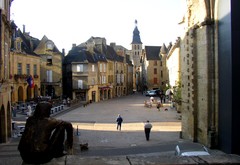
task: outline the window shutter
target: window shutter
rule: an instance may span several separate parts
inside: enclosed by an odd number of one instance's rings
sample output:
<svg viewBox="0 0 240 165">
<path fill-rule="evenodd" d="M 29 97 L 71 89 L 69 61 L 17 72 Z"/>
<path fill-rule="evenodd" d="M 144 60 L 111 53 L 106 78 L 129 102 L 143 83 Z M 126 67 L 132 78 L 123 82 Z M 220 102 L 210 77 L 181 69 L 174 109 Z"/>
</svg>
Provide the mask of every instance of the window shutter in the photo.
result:
<svg viewBox="0 0 240 165">
<path fill-rule="evenodd" d="M 78 89 L 83 89 L 83 80 L 78 80 Z"/>
</svg>

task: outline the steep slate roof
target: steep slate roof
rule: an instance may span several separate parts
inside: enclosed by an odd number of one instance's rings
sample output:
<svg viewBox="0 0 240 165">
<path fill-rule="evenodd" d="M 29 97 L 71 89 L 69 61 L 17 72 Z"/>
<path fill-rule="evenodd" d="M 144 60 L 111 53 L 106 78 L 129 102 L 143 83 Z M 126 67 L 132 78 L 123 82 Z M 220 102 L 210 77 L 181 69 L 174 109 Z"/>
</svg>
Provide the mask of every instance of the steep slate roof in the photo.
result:
<svg viewBox="0 0 240 165">
<path fill-rule="evenodd" d="M 140 37 L 140 33 L 136 25 L 135 28 L 133 32 L 133 39 L 131 44 L 142 44 Z"/>
<path fill-rule="evenodd" d="M 94 49 L 94 55 L 93 53 L 94 58 L 98 61 L 105 62 L 107 62 L 107 59 L 105 55 L 100 52 L 96 49 Z"/>
<path fill-rule="evenodd" d="M 124 57 L 117 54 L 113 47 L 112 47 L 108 45 L 107 46 L 107 55 L 106 55 L 108 60 L 116 61 L 120 62 L 124 62 Z"/>
<path fill-rule="evenodd" d="M 45 49 L 45 45 L 47 41 L 51 41 L 54 45 L 53 52 L 61 53 L 56 46 L 52 40 L 50 40 L 44 35 L 42 39 L 38 45 L 35 50 L 36 52 L 38 49 L 42 50 L 40 49 Z"/>
<path fill-rule="evenodd" d="M 67 56 L 65 56 L 64 61 L 64 62 L 62 63 L 67 64 L 74 62 L 85 62 L 83 61 L 87 60 L 86 53 L 85 55 L 85 50 L 80 47 L 75 47 L 73 48 L 69 51 L 69 52 Z"/>
<path fill-rule="evenodd" d="M 77 46 L 73 48 L 69 51 L 69 52 L 67 56 L 65 56 L 64 63 L 64 64 L 68 64 L 74 62 L 85 62 L 87 61 L 91 63 L 97 63 L 99 61 L 107 62 L 105 55 L 101 54 L 100 52 L 96 50 L 95 49 L 93 53 L 92 53 L 86 50 L 85 47 L 81 47 Z"/>
<path fill-rule="evenodd" d="M 107 45 L 106 57 L 108 60 L 115 61 L 117 60 L 117 54 L 114 49 L 113 47 Z"/>
<path fill-rule="evenodd" d="M 145 46 L 146 55 L 146 59 L 149 60 L 161 60 L 160 51 L 161 47 L 159 46 Z"/>
<path fill-rule="evenodd" d="M 16 32 L 16 37 L 20 37 L 22 39 L 21 48 L 22 52 L 25 52 L 27 54 L 36 56 L 40 56 L 38 55 L 35 53 L 34 53 L 32 48 L 31 47 L 31 41 L 27 39 L 21 31 L 19 28 Z M 12 49 L 14 49 L 14 44 L 10 45 L 12 46 Z M 12 42 L 14 42 L 13 40 Z"/>
</svg>

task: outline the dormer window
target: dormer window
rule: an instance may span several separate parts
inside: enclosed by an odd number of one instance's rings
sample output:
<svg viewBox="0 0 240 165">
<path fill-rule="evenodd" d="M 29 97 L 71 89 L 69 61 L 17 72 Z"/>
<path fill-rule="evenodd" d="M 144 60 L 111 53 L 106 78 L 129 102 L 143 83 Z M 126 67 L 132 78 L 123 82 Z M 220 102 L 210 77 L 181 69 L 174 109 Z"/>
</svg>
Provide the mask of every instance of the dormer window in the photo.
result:
<svg viewBox="0 0 240 165">
<path fill-rule="evenodd" d="M 17 52 L 21 52 L 21 44 L 22 42 L 20 38 L 17 38 L 15 41 L 15 48 Z"/>
<path fill-rule="evenodd" d="M 49 51 L 53 50 L 53 43 L 49 41 L 46 43 L 46 50 L 51 50 Z"/>
<path fill-rule="evenodd" d="M 16 43 L 16 50 L 20 52 L 21 50 L 21 43 L 22 42 L 18 41 Z"/>
</svg>

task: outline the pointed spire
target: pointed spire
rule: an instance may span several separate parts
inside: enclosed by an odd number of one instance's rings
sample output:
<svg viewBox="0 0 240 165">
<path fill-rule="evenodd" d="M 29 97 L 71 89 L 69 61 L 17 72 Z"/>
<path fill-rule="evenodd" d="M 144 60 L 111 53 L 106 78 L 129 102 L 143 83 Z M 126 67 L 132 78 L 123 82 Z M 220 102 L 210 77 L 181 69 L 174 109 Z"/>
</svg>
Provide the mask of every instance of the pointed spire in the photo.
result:
<svg viewBox="0 0 240 165">
<path fill-rule="evenodd" d="M 168 51 L 164 43 L 163 42 L 163 46 L 161 48 L 160 53 L 163 54 L 167 54 Z"/>
<path fill-rule="evenodd" d="M 140 37 L 140 33 L 137 27 L 137 20 L 135 20 L 135 28 L 133 32 L 133 39 L 131 44 L 142 44 Z"/>
</svg>

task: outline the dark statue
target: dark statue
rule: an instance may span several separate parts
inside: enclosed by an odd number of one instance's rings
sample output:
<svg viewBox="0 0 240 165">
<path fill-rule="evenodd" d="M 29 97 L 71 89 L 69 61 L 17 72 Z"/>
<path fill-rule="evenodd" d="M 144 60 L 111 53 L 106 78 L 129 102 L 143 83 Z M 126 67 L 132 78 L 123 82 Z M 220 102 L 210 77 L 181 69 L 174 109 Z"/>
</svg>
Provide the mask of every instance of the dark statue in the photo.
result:
<svg viewBox="0 0 240 165">
<path fill-rule="evenodd" d="M 52 105 L 48 102 L 41 102 L 37 104 L 37 105 L 33 115 L 28 118 L 26 122 L 25 129 L 19 142 L 18 149 L 22 158 L 24 163 L 35 164 L 40 164 L 49 162 L 51 159 L 60 157 L 65 155 L 64 149 L 71 150 L 73 145 L 73 129 L 72 124 L 68 122 L 55 119 L 50 117 L 50 113 Z M 65 138 L 65 130 L 67 132 L 66 141 Z"/>
</svg>

